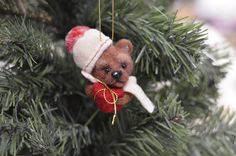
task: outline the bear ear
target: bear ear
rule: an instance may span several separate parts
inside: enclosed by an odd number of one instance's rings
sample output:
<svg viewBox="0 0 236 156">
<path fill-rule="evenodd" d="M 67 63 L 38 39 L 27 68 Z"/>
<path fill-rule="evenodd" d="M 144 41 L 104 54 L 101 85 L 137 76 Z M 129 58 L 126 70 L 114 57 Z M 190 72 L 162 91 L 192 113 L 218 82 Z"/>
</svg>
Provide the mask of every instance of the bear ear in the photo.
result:
<svg viewBox="0 0 236 156">
<path fill-rule="evenodd" d="M 133 46 L 130 40 L 124 39 L 122 39 L 118 41 L 115 45 L 115 47 L 116 47 L 125 52 L 128 52 L 130 55 L 133 51 Z"/>
</svg>

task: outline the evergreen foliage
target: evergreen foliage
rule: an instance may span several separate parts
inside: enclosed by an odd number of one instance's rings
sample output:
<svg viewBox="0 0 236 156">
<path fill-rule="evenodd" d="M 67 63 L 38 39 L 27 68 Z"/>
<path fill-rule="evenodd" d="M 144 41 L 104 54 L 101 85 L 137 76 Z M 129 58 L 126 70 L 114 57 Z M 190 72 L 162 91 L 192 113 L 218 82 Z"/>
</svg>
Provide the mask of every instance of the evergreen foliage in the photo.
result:
<svg viewBox="0 0 236 156">
<path fill-rule="evenodd" d="M 203 155 L 211 156 L 226 155 L 232 156 L 236 154 L 235 145 L 236 138 L 235 127 L 235 115 L 231 112 L 228 110 L 226 111 L 221 108 L 213 113 L 211 115 L 204 118 L 200 121 L 195 121 L 190 128 L 191 130 L 191 139 L 187 145 L 186 149 L 185 150 L 185 155 L 190 155 L 194 156 Z"/>
<path fill-rule="evenodd" d="M 203 51 L 212 52 L 204 43 L 206 33 L 201 28 L 201 24 L 195 23 L 184 23 L 175 19 L 175 14 L 164 12 L 160 8 L 149 6 L 139 0 L 120 0 L 116 2 L 115 40 L 125 37 L 131 39 L 135 47 L 133 58 L 135 62 L 135 70 L 134 74 L 138 77 L 138 81 L 143 87 L 156 106 L 155 113 L 148 114 L 135 99 L 120 112 L 115 125 L 111 125 L 111 115 L 99 112 L 95 105 L 84 93 L 85 79 L 81 76 L 80 71 L 74 64 L 71 56 L 66 52 L 63 41 L 68 30 L 75 25 L 86 25 L 95 28 L 98 24 L 98 6 L 96 0 L 38 0 L 16 0 L 0 0 L 0 59 L 3 63 L 0 73 L 0 155 L 6 156 L 11 155 L 67 155 L 74 156 L 78 155 L 87 156 L 96 155 L 100 156 L 111 155 L 125 156 L 135 155 L 139 156 L 160 155 L 166 156 L 181 155 L 200 155 L 204 156 L 221 155 L 235 155 L 235 122 L 230 119 L 226 120 L 222 119 L 222 111 L 217 112 L 213 111 L 215 101 L 217 94 L 215 85 L 224 74 L 221 70 L 222 66 L 213 66 L 210 59 L 206 58 Z M 102 29 L 107 35 L 111 34 L 111 0 L 102 0 Z M 166 86 L 159 87 L 163 82 L 169 82 Z M 203 141 L 204 137 L 208 141 Z"/>
</svg>

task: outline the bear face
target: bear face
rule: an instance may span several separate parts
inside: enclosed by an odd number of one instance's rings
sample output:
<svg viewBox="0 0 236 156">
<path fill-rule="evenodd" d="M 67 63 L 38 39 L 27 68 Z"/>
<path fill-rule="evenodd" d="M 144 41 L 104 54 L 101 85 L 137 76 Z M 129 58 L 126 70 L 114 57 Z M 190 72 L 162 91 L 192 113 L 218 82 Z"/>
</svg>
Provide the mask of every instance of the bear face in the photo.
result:
<svg viewBox="0 0 236 156">
<path fill-rule="evenodd" d="M 130 41 L 125 39 L 121 39 L 114 45 L 112 45 L 105 51 L 103 53 L 97 61 L 94 68 L 92 72 L 92 75 L 98 79 L 101 80 L 109 86 L 111 87 L 115 87 L 122 88 L 126 83 L 133 70 L 133 61 L 131 57 L 131 54 L 133 50 L 133 46 L 131 42 Z"/>
</svg>

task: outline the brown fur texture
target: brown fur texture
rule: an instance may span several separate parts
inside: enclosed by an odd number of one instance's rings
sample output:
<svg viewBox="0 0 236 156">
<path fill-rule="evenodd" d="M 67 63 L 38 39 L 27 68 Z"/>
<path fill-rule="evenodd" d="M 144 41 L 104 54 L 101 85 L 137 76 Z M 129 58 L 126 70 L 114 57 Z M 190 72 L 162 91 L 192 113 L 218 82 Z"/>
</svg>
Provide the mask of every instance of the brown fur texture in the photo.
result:
<svg viewBox="0 0 236 156">
<path fill-rule="evenodd" d="M 112 45 L 105 51 L 103 53 L 97 61 L 93 70 L 92 73 L 93 76 L 107 84 L 110 88 L 114 87 L 123 88 L 126 83 L 133 70 L 133 61 L 131 57 L 131 54 L 133 50 L 133 46 L 131 42 L 129 40 L 125 39 L 121 39 L 114 45 Z M 132 94 L 125 92 L 125 95 L 121 98 L 119 99 L 118 103 L 126 104 L 132 100 L 133 96 Z M 92 98 L 92 84 L 91 83 L 86 85 L 86 94 Z"/>
</svg>

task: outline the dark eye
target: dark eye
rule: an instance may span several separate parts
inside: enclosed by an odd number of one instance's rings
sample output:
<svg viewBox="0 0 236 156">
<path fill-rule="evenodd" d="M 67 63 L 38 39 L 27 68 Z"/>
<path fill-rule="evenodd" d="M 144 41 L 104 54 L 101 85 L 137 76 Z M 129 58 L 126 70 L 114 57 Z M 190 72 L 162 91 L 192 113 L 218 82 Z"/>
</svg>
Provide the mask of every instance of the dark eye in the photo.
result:
<svg viewBox="0 0 236 156">
<path fill-rule="evenodd" d="M 106 66 L 101 69 L 105 71 L 105 73 L 109 73 L 111 70 L 112 69 L 108 66 Z"/>
<path fill-rule="evenodd" d="M 124 70 L 127 66 L 127 64 L 125 63 L 121 63 L 121 66 Z"/>
</svg>

